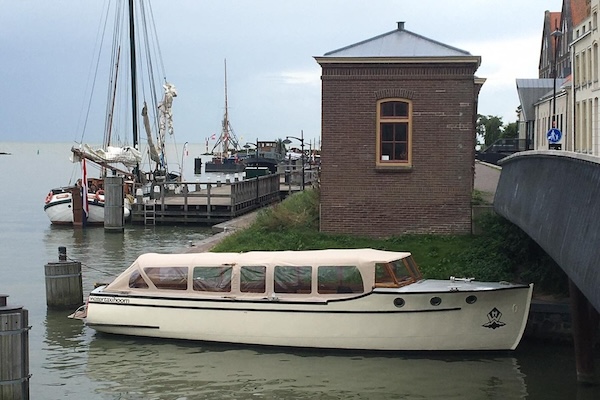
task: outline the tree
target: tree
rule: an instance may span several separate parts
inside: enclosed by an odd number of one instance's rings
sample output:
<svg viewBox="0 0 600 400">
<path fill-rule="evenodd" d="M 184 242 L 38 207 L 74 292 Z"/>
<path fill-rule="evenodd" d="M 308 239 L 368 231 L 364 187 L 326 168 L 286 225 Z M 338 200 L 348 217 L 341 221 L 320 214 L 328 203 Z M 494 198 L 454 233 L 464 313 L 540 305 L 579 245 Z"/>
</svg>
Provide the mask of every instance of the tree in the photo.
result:
<svg viewBox="0 0 600 400">
<path fill-rule="evenodd" d="M 502 117 L 495 116 L 489 115 L 488 116 L 478 115 L 476 127 L 476 132 L 478 136 L 478 142 L 483 141 L 484 148 L 489 146 L 494 143 L 497 139 L 501 138 L 503 133 L 502 128 L 503 126 Z"/>
<path fill-rule="evenodd" d="M 502 138 L 518 138 L 518 124 L 517 122 L 513 122 L 506 125 L 503 130 L 502 134 Z"/>
<path fill-rule="evenodd" d="M 277 139 L 276 141 L 276 145 L 275 152 L 280 156 L 283 158 L 285 158 L 286 152 L 287 152 L 285 144 L 284 144 L 282 139 Z"/>
</svg>

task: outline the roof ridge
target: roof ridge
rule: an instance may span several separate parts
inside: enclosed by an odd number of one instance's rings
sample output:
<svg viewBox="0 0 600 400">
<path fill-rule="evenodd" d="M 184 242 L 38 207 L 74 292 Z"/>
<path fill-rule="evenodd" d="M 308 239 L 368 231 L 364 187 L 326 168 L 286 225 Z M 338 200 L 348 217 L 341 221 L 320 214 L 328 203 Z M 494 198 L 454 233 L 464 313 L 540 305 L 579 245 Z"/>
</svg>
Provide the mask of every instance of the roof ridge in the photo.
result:
<svg viewBox="0 0 600 400">
<path fill-rule="evenodd" d="M 415 38 L 423 40 L 434 45 L 443 47 L 449 50 L 460 53 L 466 56 L 472 56 L 470 52 L 466 51 L 419 34 L 406 29 L 404 29 L 404 23 L 398 23 L 398 28 L 372 37 L 346 46 L 325 53 L 324 56 L 330 56 L 340 52 L 356 48 L 361 46 L 395 34 L 404 34 L 409 35 Z"/>
</svg>

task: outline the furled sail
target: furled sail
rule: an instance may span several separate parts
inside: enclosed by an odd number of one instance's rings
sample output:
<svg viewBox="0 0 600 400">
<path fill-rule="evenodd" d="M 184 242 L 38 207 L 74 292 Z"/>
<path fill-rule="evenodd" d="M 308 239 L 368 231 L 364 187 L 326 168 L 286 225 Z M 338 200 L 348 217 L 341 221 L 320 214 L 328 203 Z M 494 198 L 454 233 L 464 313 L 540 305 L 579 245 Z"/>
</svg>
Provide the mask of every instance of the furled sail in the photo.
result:
<svg viewBox="0 0 600 400">
<path fill-rule="evenodd" d="M 145 102 L 142 111 L 143 121 L 147 137 L 148 147 L 150 158 L 155 162 L 160 164 L 161 160 L 155 145 L 154 145 L 150 123 L 147 111 L 147 106 Z"/>
<path fill-rule="evenodd" d="M 160 113 L 160 135 L 163 139 L 166 131 L 170 135 L 174 135 L 173 121 L 172 108 L 173 98 L 177 96 L 177 91 L 174 85 L 168 82 L 163 85 L 163 87 L 165 90 L 163 100 L 158 106 Z"/>
<path fill-rule="evenodd" d="M 72 150 L 73 156 L 71 160 L 74 162 L 79 162 L 81 158 L 85 158 L 97 163 L 120 163 L 128 167 L 134 167 L 142 160 L 142 156 L 140 152 L 134 148 L 129 146 L 120 147 L 110 146 L 105 149 L 100 148 L 96 149 L 87 144 L 82 144 L 79 148 L 73 147 Z"/>
</svg>

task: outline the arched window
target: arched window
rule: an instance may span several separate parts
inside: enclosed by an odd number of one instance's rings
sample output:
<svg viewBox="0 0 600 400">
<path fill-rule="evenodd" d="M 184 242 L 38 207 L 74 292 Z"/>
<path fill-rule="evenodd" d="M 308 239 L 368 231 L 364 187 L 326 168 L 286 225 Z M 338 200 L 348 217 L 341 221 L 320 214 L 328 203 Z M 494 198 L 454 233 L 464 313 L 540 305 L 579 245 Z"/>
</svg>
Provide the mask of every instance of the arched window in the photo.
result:
<svg viewBox="0 0 600 400">
<path fill-rule="evenodd" d="M 403 168 L 412 166 L 412 129 L 411 125 L 412 109 L 412 103 L 404 99 L 382 99 L 377 102 L 377 167 L 386 168 Z"/>
</svg>

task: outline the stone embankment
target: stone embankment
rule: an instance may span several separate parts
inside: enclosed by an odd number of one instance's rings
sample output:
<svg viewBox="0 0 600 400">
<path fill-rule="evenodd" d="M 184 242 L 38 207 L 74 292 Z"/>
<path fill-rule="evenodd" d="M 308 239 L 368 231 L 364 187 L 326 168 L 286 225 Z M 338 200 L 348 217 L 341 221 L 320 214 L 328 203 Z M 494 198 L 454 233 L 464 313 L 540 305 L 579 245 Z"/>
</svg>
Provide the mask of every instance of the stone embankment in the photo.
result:
<svg viewBox="0 0 600 400">
<path fill-rule="evenodd" d="M 257 210 L 228 221 L 212 226 L 213 235 L 197 243 L 192 243 L 190 247 L 185 249 L 183 252 L 190 253 L 197 253 L 209 251 L 226 237 L 237 230 L 245 228 L 251 225 L 254 221 L 259 210 Z"/>
</svg>

